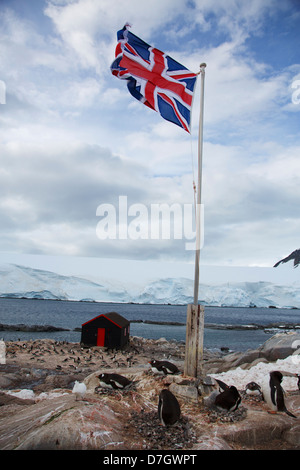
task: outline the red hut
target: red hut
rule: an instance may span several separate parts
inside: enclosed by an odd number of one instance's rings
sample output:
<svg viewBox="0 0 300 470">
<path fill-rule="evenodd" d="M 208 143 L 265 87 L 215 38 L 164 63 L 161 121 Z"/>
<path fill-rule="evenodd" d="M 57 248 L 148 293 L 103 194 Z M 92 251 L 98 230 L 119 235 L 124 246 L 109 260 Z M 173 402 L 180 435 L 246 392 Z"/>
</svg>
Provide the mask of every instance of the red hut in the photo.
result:
<svg viewBox="0 0 300 470">
<path fill-rule="evenodd" d="M 122 316 L 115 312 L 110 312 L 105 314 L 102 314 L 82 324 L 81 339 L 81 344 L 88 346 L 101 346 L 113 349 L 113 348 L 120 349 L 126 345 L 129 341 L 130 322 Z"/>
</svg>

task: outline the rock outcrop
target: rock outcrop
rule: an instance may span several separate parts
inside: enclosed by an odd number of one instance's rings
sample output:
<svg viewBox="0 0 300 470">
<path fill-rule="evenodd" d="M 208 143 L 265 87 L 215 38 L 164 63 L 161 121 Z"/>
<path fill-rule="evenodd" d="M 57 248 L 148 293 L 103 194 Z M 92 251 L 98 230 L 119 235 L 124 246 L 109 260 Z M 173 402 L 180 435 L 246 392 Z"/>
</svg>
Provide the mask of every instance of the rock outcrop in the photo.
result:
<svg viewBox="0 0 300 470">
<path fill-rule="evenodd" d="M 208 357 L 204 364 L 206 373 L 218 373 L 227 371 L 237 367 L 248 369 L 260 362 L 273 362 L 279 359 L 283 359 L 294 354 L 298 356 L 300 349 L 300 332 L 294 331 L 288 331 L 290 332 L 276 334 L 269 339 L 260 347 L 254 350 L 249 350 L 242 353 L 238 352 L 229 353 L 221 357 Z"/>
</svg>

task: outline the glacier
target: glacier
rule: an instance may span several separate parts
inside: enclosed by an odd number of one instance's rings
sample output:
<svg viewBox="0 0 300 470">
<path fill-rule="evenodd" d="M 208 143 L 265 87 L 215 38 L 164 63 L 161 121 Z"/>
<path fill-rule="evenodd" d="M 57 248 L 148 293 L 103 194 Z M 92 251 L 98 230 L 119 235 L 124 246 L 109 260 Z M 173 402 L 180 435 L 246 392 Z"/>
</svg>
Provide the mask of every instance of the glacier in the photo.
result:
<svg viewBox="0 0 300 470">
<path fill-rule="evenodd" d="M 0 297 L 80 301 L 122 303 L 169 304 L 176 305 L 193 303 L 193 280 L 185 277 L 170 277 L 149 281 L 145 284 L 135 285 L 117 280 L 105 279 L 105 275 L 100 276 L 102 281 L 96 282 L 79 276 L 68 276 L 49 271 L 16 264 L 5 264 L 0 267 Z M 199 284 L 199 302 L 204 305 L 209 306 L 236 307 L 268 307 L 273 306 L 279 308 L 300 308 L 300 282 L 294 282 L 289 285 L 282 285 L 266 281 L 255 282 L 230 282 L 219 284 Z"/>
</svg>

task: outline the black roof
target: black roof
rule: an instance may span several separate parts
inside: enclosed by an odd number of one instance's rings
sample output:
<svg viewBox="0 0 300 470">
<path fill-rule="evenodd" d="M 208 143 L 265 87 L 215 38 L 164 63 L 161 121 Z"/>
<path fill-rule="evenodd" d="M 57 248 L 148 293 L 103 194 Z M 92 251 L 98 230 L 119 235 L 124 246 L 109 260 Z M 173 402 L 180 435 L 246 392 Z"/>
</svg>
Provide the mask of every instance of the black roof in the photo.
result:
<svg viewBox="0 0 300 470">
<path fill-rule="evenodd" d="M 130 323 L 129 322 L 127 319 L 116 312 L 110 312 L 106 314 L 103 315 L 107 318 L 122 327 L 125 326 L 126 326 Z"/>
<path fill-rule="evenodd" d="M 116 324 L 121 328 L 126 326 L 130 323 L 127 319 L 116 312 L 107 312 L 109 313 L 102 314 L 88 321 L 83 324 L 84 325 L 93 321 L 100 317 L 104 317 Z"/>
</svg>

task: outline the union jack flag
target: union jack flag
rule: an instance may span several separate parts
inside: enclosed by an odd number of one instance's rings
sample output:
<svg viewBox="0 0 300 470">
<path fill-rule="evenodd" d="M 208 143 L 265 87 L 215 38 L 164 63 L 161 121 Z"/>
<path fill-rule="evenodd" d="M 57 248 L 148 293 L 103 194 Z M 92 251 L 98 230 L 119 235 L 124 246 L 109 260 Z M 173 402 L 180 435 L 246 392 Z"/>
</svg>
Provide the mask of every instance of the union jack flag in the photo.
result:
<svg viewBox="0 0 300 470">
<path fill-rule="evenodd" d="M 196 83 L 197 74 L 191 72 L 185 67 L 164 53 L 148 44 L 130 32 L 129 32 L 126 24 L 122 30 L 118 31 L 117 36 L 118 42 L 115 53 L 115 59 L 111 66 L 111 71 L 113 75 L 126 80 L 128 89 L 132 96 L 160 114 L 165 119 L 178 125 L 188 132 L 190 132 L 190 127 L 191 111 L 194 88 Z"/>
</svg>

